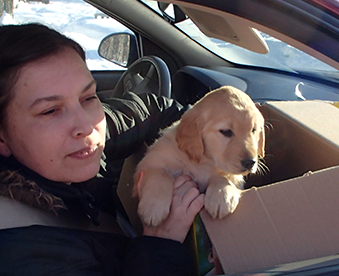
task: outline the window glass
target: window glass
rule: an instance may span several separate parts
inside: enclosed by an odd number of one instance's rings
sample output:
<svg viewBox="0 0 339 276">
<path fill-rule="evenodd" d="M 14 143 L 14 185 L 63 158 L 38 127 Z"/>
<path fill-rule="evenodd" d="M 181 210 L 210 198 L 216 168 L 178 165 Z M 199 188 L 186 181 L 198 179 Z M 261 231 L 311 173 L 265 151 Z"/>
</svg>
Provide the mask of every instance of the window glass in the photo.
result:
<svg viewBox="0 0 339 276">
<path fill-rule="evenodd" d="M 0 19 L 0 24 L 16 24 L 34 22 L 38 22 L 44 24 L 61 32 L 67 36 L 75 40 L 86 50 L 87 64 L 90 70 L 118 70 L 125 69 L 100 57 L 97 51 L 101 40 L 109 34 L 122 31 L 127 31 L 126 27 L 115 20 L 110 18 L 94 7 L 80 0 L 41 0 L 37 1 L 27 0 L 14 2 L 11 15 L 11 8 L 5 9 Z M 13 0 L 2 0 L 8 2 Z"/>
</svg>

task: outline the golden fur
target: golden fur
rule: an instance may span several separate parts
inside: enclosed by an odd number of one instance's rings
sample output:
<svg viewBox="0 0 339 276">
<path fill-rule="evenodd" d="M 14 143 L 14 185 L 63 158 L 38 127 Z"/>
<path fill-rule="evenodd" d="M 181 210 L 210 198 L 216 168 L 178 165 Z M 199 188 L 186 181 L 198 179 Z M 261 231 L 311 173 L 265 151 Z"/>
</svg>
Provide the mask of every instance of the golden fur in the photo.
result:
<svg viewBox="0 0 339 276">
<path fill-rule="evenodd" d="M 213 218 L 222 218 L 234 211 L 238 203 L 243 185 L 243 176 L 256 171 L 258 166 L 258 156 L 264 157 L 264 121 L 263 117 L 249 96 L 243 92 L 231 86 L 224 86 L 207 94 L 183 115 L 182 119 L 163 131 L 162 137 L 149 148 L 147 153 L 138 165 L 134 178 L 134 194 L 139 196 L 138 213 L 143 223 L 154 227 L 159 225 L 168 217 L 172 198 L 174 178 L 182 174 L 190 175 L 198 185 L 201 192 L 205 192 L 205 208 Z M 136 185 L 141 171 L 145 171 L 142 182 Z"/>
</svg>

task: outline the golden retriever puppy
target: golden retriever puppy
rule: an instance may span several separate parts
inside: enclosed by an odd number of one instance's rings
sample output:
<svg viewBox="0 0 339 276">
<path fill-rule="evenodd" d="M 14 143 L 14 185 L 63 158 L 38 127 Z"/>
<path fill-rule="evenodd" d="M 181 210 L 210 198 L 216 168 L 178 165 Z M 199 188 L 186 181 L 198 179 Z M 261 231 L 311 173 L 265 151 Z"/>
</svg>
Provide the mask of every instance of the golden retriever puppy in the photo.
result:
<svg viewBox="0 0 339 276">
<path fill-rule="evenodd" d="M 200 192 L 205 193 L 205 208 L 213 218 L 222 218 L 234 211 L 238 203 L 243 185 L 245 175 L 256 172 L 258 165 L 258 157 L 264 157 L 264 118 L 248 95 L 232 86 L 224 86 L 207 94 L 190 109 L 184 113 L 182 119 L 163 131 L 161 136 L 148 150 L 145 156 L 138 165 L 134 178 L 134 195 L 139 195 L 138 213 L 142 222 L 153 227 L 160 225 L 168 216 L 171 204 L 174 178 L 182 174 L 190 175 L 194 181 L 198 184 Z M 145 171 L 142 181 L 138 183 L 140 171 Z"/>
</svg>

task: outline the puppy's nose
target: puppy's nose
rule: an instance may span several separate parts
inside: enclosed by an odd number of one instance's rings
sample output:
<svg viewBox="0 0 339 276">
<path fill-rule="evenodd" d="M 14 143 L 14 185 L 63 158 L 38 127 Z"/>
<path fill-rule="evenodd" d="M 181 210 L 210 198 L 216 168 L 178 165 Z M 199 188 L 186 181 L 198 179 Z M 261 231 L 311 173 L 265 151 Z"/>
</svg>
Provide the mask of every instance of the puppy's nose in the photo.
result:
<svg viewBox="0 0 339 276">
<path fill-rule="evenodd" d="M 255 164 L 256 162 L 256 160 L 254 159 L 245 159 L 241 161 L 242 166 L 248 170 L 251 170 Z"/>
</svg>

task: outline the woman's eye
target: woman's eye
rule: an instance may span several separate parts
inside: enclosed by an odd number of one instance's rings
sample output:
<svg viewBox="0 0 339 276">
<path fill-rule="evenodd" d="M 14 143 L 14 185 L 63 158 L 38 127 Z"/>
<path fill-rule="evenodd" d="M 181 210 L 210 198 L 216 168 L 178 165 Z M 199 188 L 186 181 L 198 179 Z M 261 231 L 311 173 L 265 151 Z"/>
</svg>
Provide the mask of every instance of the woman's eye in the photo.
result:
<svg viewBox="0 0 339 276">
<path fill-rule="evenodd" d="M 48 115 L 51 115 L 55 113 L 56 111 L 56 109 L 50 109 L 46 111 L 45 111 L 39 114 L 44 116 Z"/>
<path fill-rule="evenodd" d="M 98 99 L 97 95 L 92 95 L 94 96 L 91 96 L 85 99 L 85 101 L 90 101 L 97 100 Z"/>
<path fill-rule="evenodd" d="M 229 138 L 233 136 L 234 135 L 233 131 L 229 129 L 224 129 L 226 130 L 219 130 L 222 135 L 224 135 L 224 136 Z"/>
</svg>

